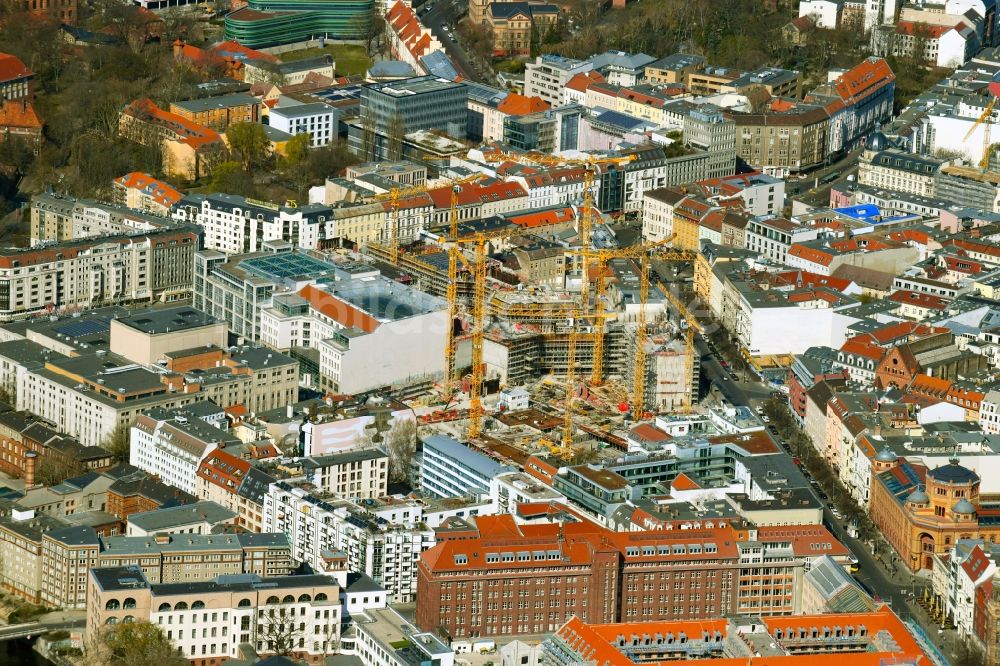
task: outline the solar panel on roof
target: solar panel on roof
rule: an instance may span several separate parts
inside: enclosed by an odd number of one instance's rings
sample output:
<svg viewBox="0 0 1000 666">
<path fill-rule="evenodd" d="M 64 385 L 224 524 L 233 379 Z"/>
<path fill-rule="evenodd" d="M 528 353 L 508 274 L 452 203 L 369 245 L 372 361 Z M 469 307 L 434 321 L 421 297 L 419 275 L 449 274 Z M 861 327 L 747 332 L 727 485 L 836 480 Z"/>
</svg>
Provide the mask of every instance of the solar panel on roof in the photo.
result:
<svg viewBox="0 0 1000 666">
<path fill-rule="evenodd" d="M 110 328 L 110 323 L 106 320 L 88 320 L 73 321 L 52 329 L 58 333 L 72 337 L 77 337 L 109 332 Z"/>
</svg>

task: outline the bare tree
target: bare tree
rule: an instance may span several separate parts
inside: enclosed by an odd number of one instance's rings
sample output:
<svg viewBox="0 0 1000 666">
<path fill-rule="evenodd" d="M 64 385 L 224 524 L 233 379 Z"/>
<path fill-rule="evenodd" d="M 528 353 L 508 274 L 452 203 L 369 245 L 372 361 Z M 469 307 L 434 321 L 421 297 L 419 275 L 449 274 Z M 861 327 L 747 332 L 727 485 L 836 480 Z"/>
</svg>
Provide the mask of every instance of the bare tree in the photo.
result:
<svg viewBox="0 0 1000 666">
<path fill-rule="evenodd" d="M 389 478 L 391 482 L 401 482 L 408 479 L 415 451 L 416 437 L 416 421 L 411 419 L 394 419 L 392 427 L 385 436 L 385 448 L 389 458 Z"/>
<path fill-rule="evenodd" d="M 391 118 L 387 130 L 387 158 L 390 162 L 402 159 L 403 153 L 403 144 L 405 139 L 406 125 L 404 118 L 398 114 L 394 114 Z"/>
<path fill-rule="evenodd" d="M 119 462 L 128 462 L 130 451 L 131 424 L 122 422 L 119 422 L 111 433 L 106 437 L 101 446 L 115 457 Z"/>
<path fill-rule="evenodd" d="M 86 470 L 85 464 L 50 449 L 46 455 L 40 457 L 35 475 L 35 482 L 45 486 L 57 485 L 68 478 L 83 474 Z"/>
<path fill-rule="evenodd" d="M 376 132 L 375 121 L 373 113 L 370 108 L 364 108 L 361 118 L 362 130 L 361 160 L 374 160 L 376 156 Z"/>
<path fill-rule="evenodd" d="M 296 620 L 294 616 L 286 615 L 284 607 L 277 610 L 271 607 L 259 621 L 257 639 L 263 643 L 263 652 L 280 656 L 290 656 L 298 647 L 299 649 L 305 638 L 305 631 L 304 622 Z"/>
</svg>

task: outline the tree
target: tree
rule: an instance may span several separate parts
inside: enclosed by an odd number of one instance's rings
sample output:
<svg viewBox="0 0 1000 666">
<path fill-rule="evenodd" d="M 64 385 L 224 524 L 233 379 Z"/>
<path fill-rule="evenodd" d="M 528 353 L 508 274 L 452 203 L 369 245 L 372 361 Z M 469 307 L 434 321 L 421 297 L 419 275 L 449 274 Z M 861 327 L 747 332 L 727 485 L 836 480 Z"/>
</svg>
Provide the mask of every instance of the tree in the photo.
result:
<svg viewBox="0 0 1000 666">
<path fill-rule="evenodd" d="M 100 632 L 93 644 L 88 646 L 86 664 L 90 666 L 148 666 L 152 664 L 159 666 L 187 666 L 187 660 L 177 653 L 171 642 L 160 627 L 146 622 L 129 622 L 109 626 Z"/>
<path fill-rule="evenodd" d="M 248 174 L 256 168 L 261 166 L 269 155 L 270 142 L 262 124 L 251 122 L 232 123 L 226 130 L 226 136 L 231 150 L 238 154 L 241 167 L 244 173 Z"/>
<path fill-rule="evenodd" d="M 364 107 L 361 114 L 362 135 L 361 156 L 362 160 L 374 160 L 376 155 L 377 139 L 376 124 L 373 112 L 370 108 Z"/>
<path fill-rule="evenodd" d="M 406 129 L 406 123 L 402 116 L 398 114 L 394 114 L 390 119 L 387 131 L 387 158 L 390 162 L 402 159 L 403 153 L 403 144 L 405 139 Z"/>
<path fill-rule="evenodd" d="M 272 607 L 259 621 L 257 638 L 264 643 L 263 652 L 280 656 L 290 656 L 304 641 L 304 634 L 297 624 L 294 616 L 286 616 L 284 607 L 277 612 Z"/>
<path fill-rule="evenodd" d="M 307 159 L 311 141 L 311 137 L 309 133 L 302 133 L 296 135 L 286 143 L 285 156 L 286 161 L 289 165 L 296 166 L 304 163 Z"/>
<path fill-rule="evenodd" d="M 131 423 L 119 422 L 111 433 L 106 437 L 101 446 L 115 457 L 119 462 L 128 462 L 130 451 Z"/>
<path fill-rule="evenodd" d="M 40 457 L 35 474 L 35 482 L 44 486 L 54 486 L 69 478 L 77 476 L 86 472 L 86 467 L 80 462 L 58 452 L 49 450 L 47 454 Z"/>
<path fill-rule="evenodd" d="M 394 419 L 392 426 L 384 438 L 385 448 L 389 458 L 389 481 L 396 483 L 406 481 L 409 477 L 416 444 L 416 422 L 411 419 Z"/>
</svg>

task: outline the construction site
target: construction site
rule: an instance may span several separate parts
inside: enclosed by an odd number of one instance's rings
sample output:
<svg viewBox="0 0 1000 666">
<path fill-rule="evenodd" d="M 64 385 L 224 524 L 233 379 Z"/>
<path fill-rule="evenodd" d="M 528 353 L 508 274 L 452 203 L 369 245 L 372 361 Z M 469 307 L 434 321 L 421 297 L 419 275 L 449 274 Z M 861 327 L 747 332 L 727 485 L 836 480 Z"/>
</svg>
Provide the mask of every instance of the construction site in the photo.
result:
<svg viewBox="0 0 1000 666">
<path fill-rule="evenodd" d="M 606 239 L 617 237 L 610 221 L 596 210 L 587 189 L 584 202 L 576 208 L 576 224 L 557 249 L 529 254 L 541 245 L 535 229 L 527 229 L 497 217 L 473 226 L 459 222 L 453 193 L 451 222 L 432 229 L 416 242 L 403 245 L 393 230 L 387 243 L 364 247 L 366 255 L 412 286 L 448 300 L 450 320 L 443 381 L 417 403 L 421 422 L 431 430 L 463 440 L 521 464 L 531 455 L 553 456 L 564 462 L 593 460 L 604 449 L 617 456 L 625 448 L 625 435 L 636 422 L 662 412 L 688 414 L 698 408 L 700 365 L 693 338 L 700 326 L 684 307 L 690 280 L 679 279 L 693 274 L 693 253 L 675 248 L 672 240 L 619 247 Z M 525 269 L 509 257 L 518 250 L 530 257 L 530 271 Z M 388 228 L 395 230 L 397 205 L 389 207 Z M 594 236 L 601 236 L 601 249 L 594 249 Z"/>
</svg>

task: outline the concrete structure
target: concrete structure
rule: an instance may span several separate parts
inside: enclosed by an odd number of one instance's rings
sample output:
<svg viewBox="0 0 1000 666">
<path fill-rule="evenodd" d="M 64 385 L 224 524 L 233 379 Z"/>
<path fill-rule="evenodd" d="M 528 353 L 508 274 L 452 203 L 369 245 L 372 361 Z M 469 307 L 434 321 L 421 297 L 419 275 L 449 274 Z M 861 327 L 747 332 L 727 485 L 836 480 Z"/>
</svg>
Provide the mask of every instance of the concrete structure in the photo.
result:
<svg viewBox="0 0 1000 666">
<path fill-rule="evenodd" d="M 316 486 L 320 492 L 339 498 L 373 499 L 387 496 L 389 458 L 385 451 L 377 448 L 371 448 L 305 458 L 300 463 L 308 481 Z"/>
<path fill-rule="evenodd" d="M 580 61 L 553 55 L 541 55 L 536 58 L 535 62 L 526 63 L 524 78 L 524 89 L 523 94 L 528 97 L 537 96 L 553 106 L 557 106 L 562 103 L 563 91 L 570 78 L 577 74 L 590 71 L 594 68 L 592 63 L 585 61 Z"/>
<path fill-rule="evenodd" d="M 432 664 L 436 666 L 455 666 L 455 652 L 432 632 L 422 633 L 412 624 L 406 620 L 393 608 L 378 609 L 374 608 L 365 612 L 359 619 L 357 626 L 356 653 L 366 666 L 411 666 L 415 664 Z"/>
<path fill-rule="evenodd" d="M 157 534 L 191 534 L 206 535 L 212 533 L 216 528 L 231 523 L 235 516 L 234 512 L 212 502 L 200 501 L 192 504 L 167 508 L 161 508 L 151 511 L 131 514 L 128 518 L 126 537 L 151 537 Z"/>
</svg>

